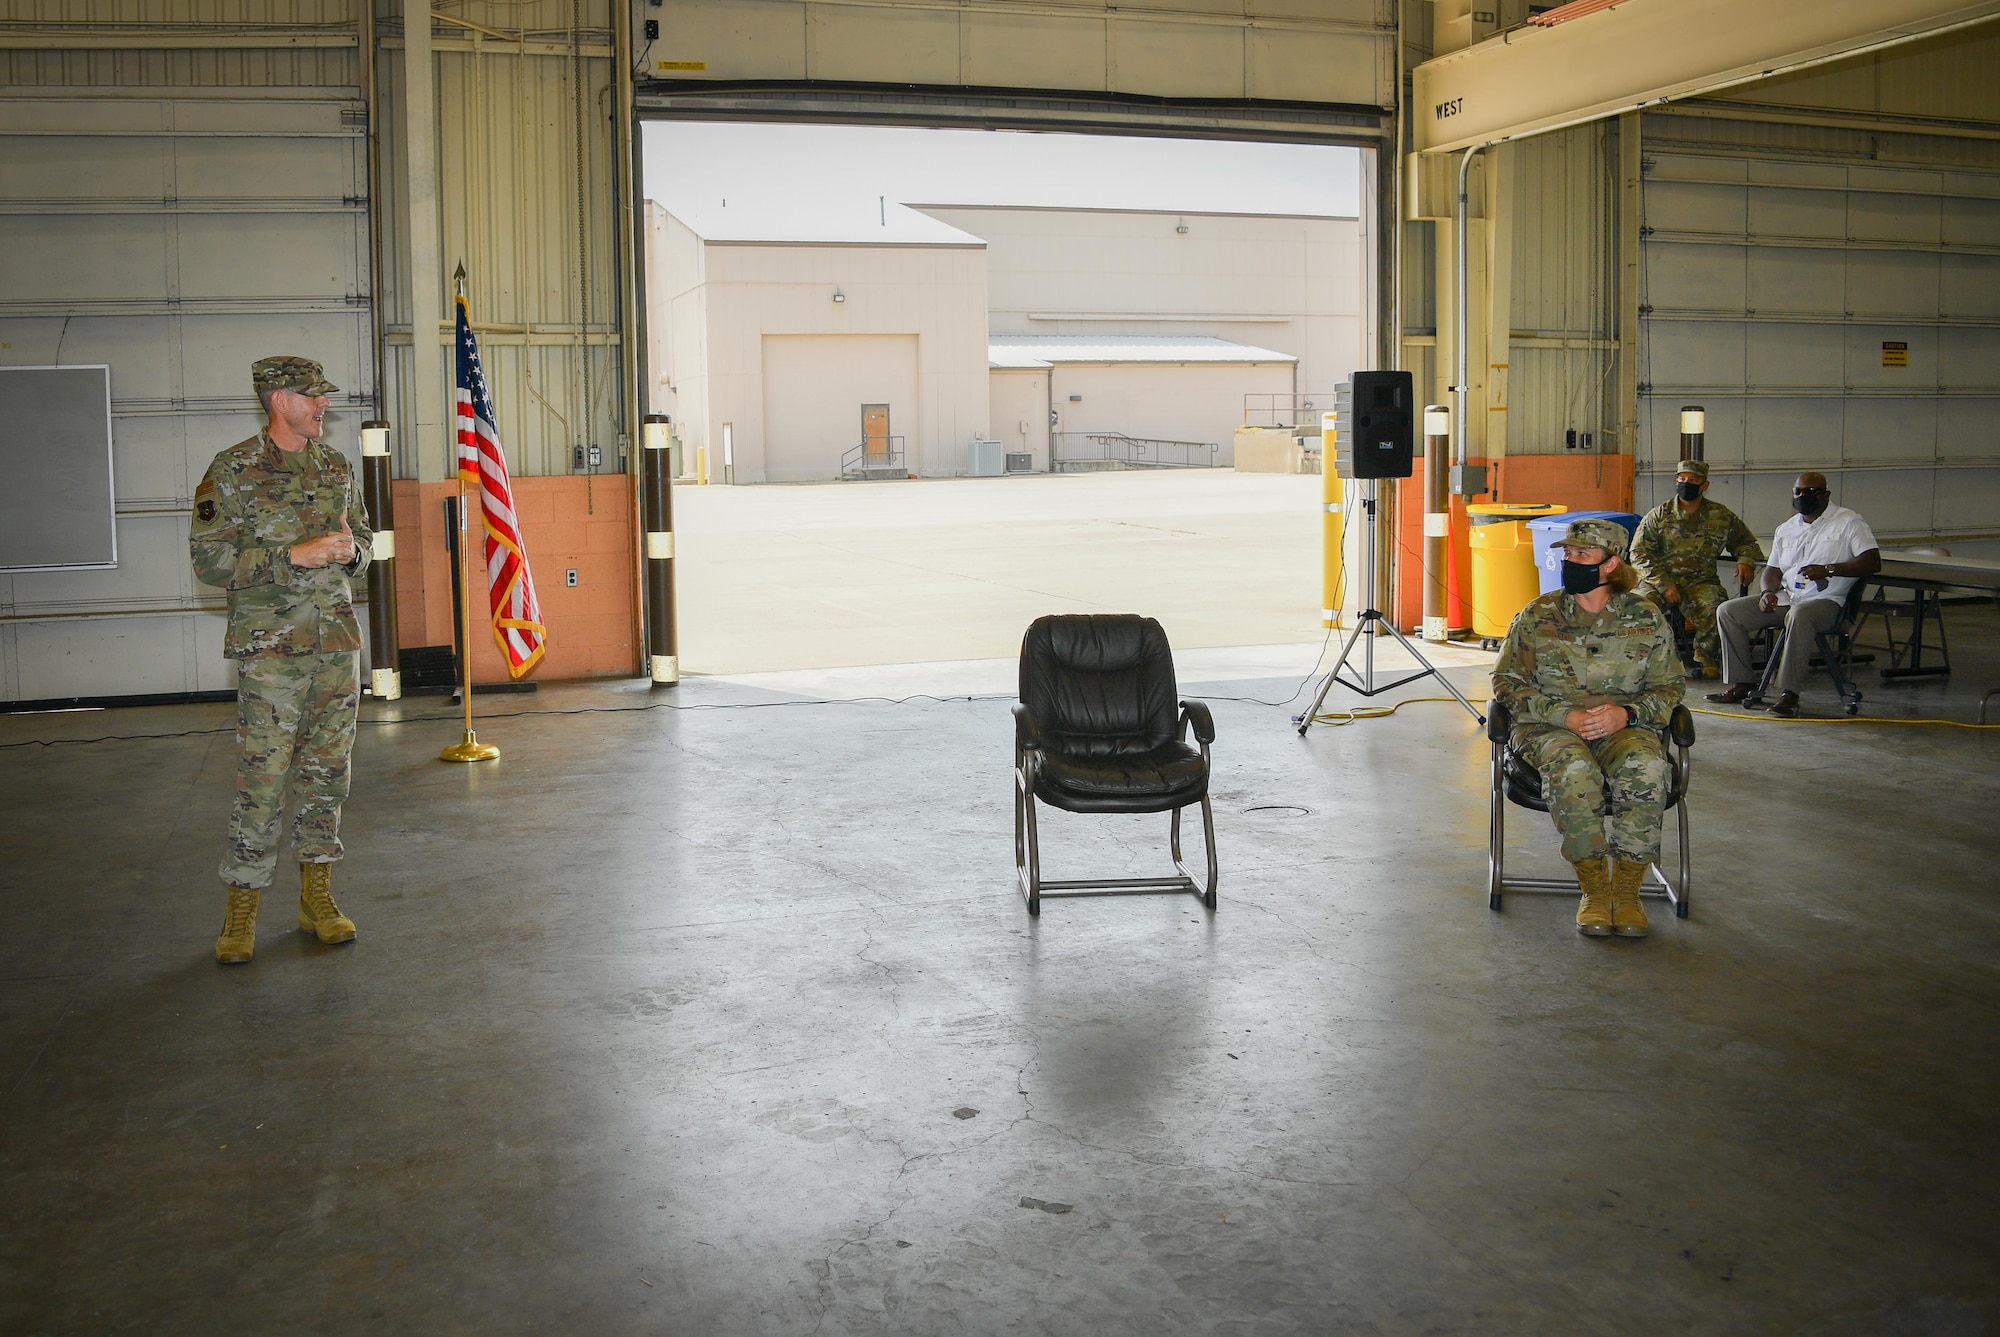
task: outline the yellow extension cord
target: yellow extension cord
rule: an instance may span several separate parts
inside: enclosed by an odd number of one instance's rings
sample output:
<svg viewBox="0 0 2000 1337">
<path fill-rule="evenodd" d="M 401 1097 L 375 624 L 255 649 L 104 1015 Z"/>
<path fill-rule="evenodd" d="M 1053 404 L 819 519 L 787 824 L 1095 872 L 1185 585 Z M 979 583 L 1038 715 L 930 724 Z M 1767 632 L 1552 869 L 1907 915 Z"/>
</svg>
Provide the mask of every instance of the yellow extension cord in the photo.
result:
<svg viewBox="0 0 2000 1337">
<path fill-rule="evenodd" d="M 1691 713 L 1721 718 L 1753 722 L 1768 722 L 1784 724 L 1831 724 L 1947 727 L 1971 730 L 2000 730 L 2000 724 L 1974 724 L 1935 719 L 1896 719 L 1861 717 L 1799 717 L 1787 718 L 1765 714 L 1759 715 L 1687 707 Z"/>
<path fill-rule="evenodd" d="M 1783 724 L 1830 724 L 1946 727 L 1977 731 L 2000 730 L 2000 724 L 1973 724 L 1937 719 L 1894 719 L 1859 717 L 1799 717 L 1789 718 L 1687 707 L 1694 714 L 1750 722 L 1767 722 Z M 1313 723 L 1338 727 L 1366 720 L 1384 718 L 1394 714 L 1404 705 L 1420 702 L 1455 702 L 1455 698 L 1433 696 L 1410 698 L 1387 707 L 1358 707 L 1350 710 L 1321 712 L 1313 716 Z"/>
<path fill-rule="evenodd" d="M 1351 710 L 1322 712 L 1312 716 L 1312 723 L 1338 727 L 1365 720 L 1385 718 L 1395 714 L 1402 706 L 1419 702 L 1445 702 L 1457 704 L 1456 698 L 1445 696 L 1409 698 L 1386 707 L 1357 707 Z"/>
</svg>

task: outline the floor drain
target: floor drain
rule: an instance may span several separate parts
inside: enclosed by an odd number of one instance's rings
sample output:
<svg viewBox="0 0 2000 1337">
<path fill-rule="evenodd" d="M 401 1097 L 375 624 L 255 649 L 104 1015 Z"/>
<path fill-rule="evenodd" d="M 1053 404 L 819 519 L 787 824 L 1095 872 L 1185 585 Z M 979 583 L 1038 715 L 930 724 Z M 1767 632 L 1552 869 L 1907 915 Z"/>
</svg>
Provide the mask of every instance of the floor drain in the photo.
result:
<svg viewBox="0 0 2000 1337">
<path fill-rule="evenodd" d="M 1300 817 L 1310 815 L 1311 810 L 1305 807 L 1294 805 L 1261 805 L 1245 809 L 1244 814 L 1270 814 L 1282 817 Z"/>
</svg>

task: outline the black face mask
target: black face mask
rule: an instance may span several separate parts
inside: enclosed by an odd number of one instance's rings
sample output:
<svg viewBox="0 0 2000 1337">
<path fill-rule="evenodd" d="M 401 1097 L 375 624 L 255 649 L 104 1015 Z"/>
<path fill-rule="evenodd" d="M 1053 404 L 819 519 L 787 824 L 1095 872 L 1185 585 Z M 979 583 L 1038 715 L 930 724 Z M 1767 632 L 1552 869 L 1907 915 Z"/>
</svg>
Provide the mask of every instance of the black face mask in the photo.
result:
<svg viewBox="0 0 2000 1337">
<path fill-rule="evenodd" d="M 1825 490 L 1809 489 L 1802 492 L 1794 492 L 1793 505 L 1796 512 L 1803 516 L 1817 516 L 1825 509 L 1829 495 Z"/>
<path fill-rule="evenodd" d="M 1573 595 L 1578 595 L 1598 589 L 1604 583 L 1601 571 L 1602 563 L 1596 564 L 1577 563 L 1566 559 L 1561 564 L 1562 585 L 1565 591 Z"/>
<path fill-rule="evenodd" d="M 1697 482 L 1679 482 L 1676 487 L 1680 500 L 1690 502 L 1698 500 L 1701 495 L 1701 484 Z"/>
</svg>

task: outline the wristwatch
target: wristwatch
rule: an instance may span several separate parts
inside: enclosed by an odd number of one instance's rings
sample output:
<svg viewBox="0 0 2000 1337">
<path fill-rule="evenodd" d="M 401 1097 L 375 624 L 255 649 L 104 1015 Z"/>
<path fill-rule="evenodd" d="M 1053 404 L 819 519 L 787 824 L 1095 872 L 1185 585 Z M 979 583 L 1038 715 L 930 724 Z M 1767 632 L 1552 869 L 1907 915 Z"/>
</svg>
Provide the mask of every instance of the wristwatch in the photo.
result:
<svg viewBox="0 0 2000 1337">
<path fill-rule="evenodd" d="M 1623 707 L 1627 717 L 1627 726 L 1632 727 L 1638 725 L 1638 715 L 1634 707 L 1628 704 Z"/>
</svg>

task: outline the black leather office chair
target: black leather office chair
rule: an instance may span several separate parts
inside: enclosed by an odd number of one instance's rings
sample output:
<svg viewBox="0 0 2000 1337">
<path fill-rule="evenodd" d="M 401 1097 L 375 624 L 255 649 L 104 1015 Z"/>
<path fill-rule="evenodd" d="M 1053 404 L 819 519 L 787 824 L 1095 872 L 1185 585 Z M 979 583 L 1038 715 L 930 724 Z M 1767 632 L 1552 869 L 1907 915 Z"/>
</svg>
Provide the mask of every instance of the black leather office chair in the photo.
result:
<svg viewBox="0 0 2000 1337">
<path fill-rule="evenodd" d="M 1576 878 L 1507 878 L 1505 871 L 1505 816 L 1508 803 L 1547 813 L 1540 772 L 1510 746 L 1511 712 L 1496 699 L 1488 704 L 1486 725 L 1492 752 L 1492 780 L 1489 834 L 1489 909 L 1500 910 L 1506 891 L 1579 894 Z M 1691 892 L 1690 820 L 1685 800 L 1691 772 L 1690 750 L 1694 740 L 1693 716 L 1686 706 L 1678 704 L 1670 717 L 1666 738 L 1671 765 L 1669 807 L 1677 816 L 1679 856 L 1678 880 L 1668 878 L 1659 862 L 1650 865 L 1640 893 L 1663 896 L 1671 902 L 1677 917 L 1686 918 L 1690 914 Z"/>
<path fill-rule="evenodd" d="M 1015 707 L 1015 797 L 1017 877 L 1030 915 L 1039 915 L 1041 897 L 1189 892 L 1214 910 L 1218 875 L 1212 814 L 1208 792 L 1213 721 L 1204 702 L 1178 701 L 1170 645 L 1157 620 L 1133 615 L 1060 615 L 1038 618 L 1025 634 L 1020 659 L 1020 701 Z M 1057 881 L 1041 879 L 1035 801 L 1075 813 L 1171 813 L 1170 852 L 1179 876 Z M 1203 885 L 1181 857 L 1181 809 L 1196 804 L 1201 808 L 1207 857 L 1206 881 Z M 1185 741 L 1191 727 L 1198 747 Z"/>
<path fill-rule="evenodd" d="M 1848 717 L 1856 715 L 1864 695 L 1849 677 L 1855 658 L 1855 635 L 1860 618 L 1866 581 L 1865 577 L 1856 581 L 1844 599 L 1841 613 L 1831 631 L 1814 633 L 1818 656 L 1810 666 L 1825 668 Z M 1767 692 L 1782 656 L 1790 630 L 1781 627 L 1773 629 L 1758 683 L 1752 693 L 1742 703 L 1753 707 L 1765 705 Z"/>
</svg>

